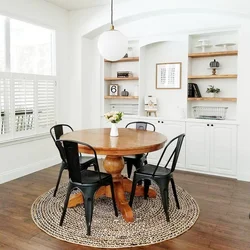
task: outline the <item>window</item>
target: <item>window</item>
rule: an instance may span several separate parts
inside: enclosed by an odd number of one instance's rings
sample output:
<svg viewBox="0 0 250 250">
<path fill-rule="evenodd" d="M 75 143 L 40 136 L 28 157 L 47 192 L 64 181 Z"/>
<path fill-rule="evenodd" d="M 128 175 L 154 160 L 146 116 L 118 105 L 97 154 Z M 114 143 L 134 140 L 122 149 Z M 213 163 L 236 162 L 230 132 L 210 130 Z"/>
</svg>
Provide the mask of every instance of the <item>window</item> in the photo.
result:
<svg viewBox="0 0 250 250">
<path fill-rule="evenodd" d="M 55 59 L 54 61 L 55 50 L 54 45 L 55 35 L 54 31 L 6 17 L 0 16 L 0 110 L 1 114 L 0 123 L 0 141 L 12 139 L 47 132 L 50 127 L 55 124 L 56 92 Z"/>
</svg>

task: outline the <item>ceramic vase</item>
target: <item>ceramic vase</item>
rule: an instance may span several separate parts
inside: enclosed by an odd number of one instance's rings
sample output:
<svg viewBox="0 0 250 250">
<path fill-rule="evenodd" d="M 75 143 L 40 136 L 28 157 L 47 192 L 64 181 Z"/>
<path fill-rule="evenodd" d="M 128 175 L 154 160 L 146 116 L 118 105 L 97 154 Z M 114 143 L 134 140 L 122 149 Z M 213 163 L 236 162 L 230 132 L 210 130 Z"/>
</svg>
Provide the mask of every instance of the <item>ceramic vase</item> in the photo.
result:
<svg viewBox="0 0 250 250">
<path fill-rule="evenodd" d="M 215 97 L 215 93 L 209 93 L 209 97 Z"/>
<path fill-rule="evenodd" d="M 118 129 L 115 123 L 111 123 L 111 124 L 110 136 L 114 136 L 113 137 L 120 135 L 118 133 Z"/>
</svg>

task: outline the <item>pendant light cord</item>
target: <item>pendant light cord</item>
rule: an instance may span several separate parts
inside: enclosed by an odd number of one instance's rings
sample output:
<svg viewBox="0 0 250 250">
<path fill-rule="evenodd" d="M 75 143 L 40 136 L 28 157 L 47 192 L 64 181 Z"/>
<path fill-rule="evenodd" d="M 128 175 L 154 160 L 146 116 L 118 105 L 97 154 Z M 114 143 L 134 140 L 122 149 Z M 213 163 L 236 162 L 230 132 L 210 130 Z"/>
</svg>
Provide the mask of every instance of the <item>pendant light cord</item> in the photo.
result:
<svg viewBox="0 0 250 250">
<path fill-rule="evenodd" d="M 113 0 L 111 0 L 111 30 L 114 30 L 113 17 Z"/>
</svg>

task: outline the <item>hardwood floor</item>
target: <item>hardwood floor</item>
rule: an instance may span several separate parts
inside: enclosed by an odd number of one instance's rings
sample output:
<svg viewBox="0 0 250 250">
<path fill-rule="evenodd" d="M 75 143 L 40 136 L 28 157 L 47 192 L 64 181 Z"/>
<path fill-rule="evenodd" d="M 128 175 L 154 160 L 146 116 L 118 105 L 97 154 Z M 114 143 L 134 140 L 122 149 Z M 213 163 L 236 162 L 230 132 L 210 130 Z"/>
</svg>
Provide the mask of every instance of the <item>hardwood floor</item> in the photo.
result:
<svg viewBox="0 0 250 250">
<path fill-rule="evenodd" d="M 144 249 L 157 250 L 167 249 L 170 250 L 206 250 L 210 249 L 219 250 L 250 250 L 250 222 L 249 218 L 250 208 L 250 183 L 224 178 L 184 172 L 176 171 L 175 176 L 175 183 L 187 190 L 197 201 L 200 207 L 200 216 L 197 222 L 189 231 L 174 239 L 161 243 L 144 247 L 133 247 L 134 250 Z M 77 245 L 64 242 L 51 237 L 43 232 L 33 223 L 30 213 L 30 208 L 34 200 L 41 194 L 47 191 L 55 185 L 59 170 L 58 165 L 50 168 L 34 173 L 10 182 L 0 185 L 0 249 L 37 250 L 57 249 L 63 250 L 96 249 Z M 62 180 L 67 181 L 67 173 L 65 172 Z M 130 248 L 124 248 L 125 250 Z"/>
</svg>

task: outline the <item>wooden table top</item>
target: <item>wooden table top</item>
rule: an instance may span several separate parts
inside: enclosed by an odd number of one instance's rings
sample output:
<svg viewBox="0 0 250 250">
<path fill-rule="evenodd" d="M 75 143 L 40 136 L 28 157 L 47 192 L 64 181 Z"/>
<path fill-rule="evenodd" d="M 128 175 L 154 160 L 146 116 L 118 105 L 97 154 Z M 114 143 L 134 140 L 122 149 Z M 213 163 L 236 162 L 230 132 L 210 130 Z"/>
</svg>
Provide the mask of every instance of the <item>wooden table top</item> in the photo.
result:
<svg viewBox="0 0 250 250">
<path fill-rule="evenodd" d="M 71 140 L 80 142 L 84 142 L 89 144 L 95 149 L 97 154 L 102 155 L 113 155 L 122 156 L 134 154 L 138 154 L 150 152 L 155 151 L 162 148 L 167 140 L 167 137 L 162 134 L 156 132 L 150 131 L 139 130 L 128 128 L 118 128 L 119 133 L 119 137 L 110 137 L 110 128 L 100 128 L 98 129 L 88 129 L 77 131 L 75 131 L 62 135 L 60 139 L 67 140 Z M 87 148 L 83 146 L 79 146 L 79 151 L 86 153 L 92 153 L 88 152 Z"/>
</svg>

